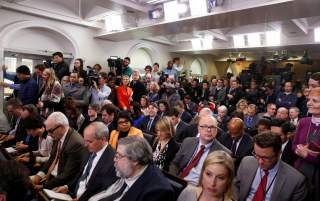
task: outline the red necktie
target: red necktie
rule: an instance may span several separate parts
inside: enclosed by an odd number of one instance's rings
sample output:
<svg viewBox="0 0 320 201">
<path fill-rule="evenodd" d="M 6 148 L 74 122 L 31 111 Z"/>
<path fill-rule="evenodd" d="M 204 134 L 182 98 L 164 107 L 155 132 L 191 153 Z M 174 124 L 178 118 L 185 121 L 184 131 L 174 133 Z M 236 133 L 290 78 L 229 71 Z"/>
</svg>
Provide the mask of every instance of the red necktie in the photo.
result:
<svg viewBox="0 0 320 201">
<path fill-rule="evenodd" d="M 252 200 L 253 201 L 263 201 L 265 196 L 265 191 L 267 184 L 268 170 L 264 170 L 265 175 L 263 176 L 256 192 Z"/>
<path fill-rule="evenodd" d="M 201 145 L 200 149 L 193 159 L 189 164 L 179 175 L 179 177 L 183 178 L 187 176 L 193 167 L 197 166 L 198 163 L 200 159 L 204 152 L 205 146 L 203 145 Z"/>
</svg>

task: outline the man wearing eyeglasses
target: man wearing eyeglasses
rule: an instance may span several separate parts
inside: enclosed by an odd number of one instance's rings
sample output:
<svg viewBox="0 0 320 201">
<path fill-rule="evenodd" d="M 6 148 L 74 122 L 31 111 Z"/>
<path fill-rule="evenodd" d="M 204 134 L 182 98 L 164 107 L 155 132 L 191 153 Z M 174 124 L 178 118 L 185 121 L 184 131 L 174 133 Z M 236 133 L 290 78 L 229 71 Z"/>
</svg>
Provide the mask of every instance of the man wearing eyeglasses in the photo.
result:
<svg viewBox="0 0 320 201">
<path fill-rule="evenodd" d="M 79 173 L 76 178 L 72 181 L 67 183 L 66 185 L 55 188 L 53 190 L 60 193 L 68 193 L 68 192 L 76 197 L 77 201 L 85 201 L 95 194 L 108 187 L 114 183 L 117 179 L 113 160 L 115 153 L 112 147 L 108 144 L 107 140 L 109 135 L 108 128 L 104 123 L 100 122 L 94 122 L 84 129 L 84 137 L 85 145 L 88 150 L 90 154 L 88 158 L 81 166 Z"/>
<path fill-rule="evenodd" d="M 116 154 L 114 158 L 116 173 L 119 178 L 116 182 L 109 187 L 93 196 L 88 201 L 171 201 L 175 200 L 173 190 L 169 182 L 155 165 L 152 164 L 152 150 L 148 142 L 143 137 L 135 136 L 128 136 L 119 140 Z"/>
<path fill-rule="evenodd" d="M 306 188 L 305 178 L 302 174 L 292 167 L 280 160 L 281 148 L 282 144 L 280 136 L 276 135 L 271 132 L 267 132 L 255 136 L 253 139 L 254 145 L 254 149 L 253 156 L 249 156 L 244 158 L 241 163 L 235 180 L 234 197 L 235 200 L 244 201 L 301 201 L 305 200 L 307 191 Z"/>
<path fill-rule="evenodd" d="M 217 134 L 217 120 L 212 116 L 210 115 L 200 116 L 198 127 L 199 133 L 199 137 L 192 137 L 184 139 L 184 140 L 179 150 L 174 159 L 171 163 L 169 172 L 180 177 L 184 179 L 193 185 L 198 185 L 199 178 L 202 167 L 205 159 L 210 152 L 218 150 L 223 150 L 230 154 L 232 153 L 219 142 L 215 139 Z"/>
<path fill-rule="evenodd" d="M 87 156 L 87 152 L 84 146 L 84 141 L 80 134 L 71 128 L 69 126 L 68 120 L 64 114 L 60 112 L 54 112 L 49 116 L 45 122 L 45 126 L 48 133 L 53 139 L 54 141 L 51 153 L 49 159 L 42 169 L 36 174 L 38 175 L 31 176 L 31 179 L 37 190 L 38 189 L 45 188 L 49 189 L 66 184 L 66 183 L 75 178 L 80 169 L 81 164 Z"/>
</svg>

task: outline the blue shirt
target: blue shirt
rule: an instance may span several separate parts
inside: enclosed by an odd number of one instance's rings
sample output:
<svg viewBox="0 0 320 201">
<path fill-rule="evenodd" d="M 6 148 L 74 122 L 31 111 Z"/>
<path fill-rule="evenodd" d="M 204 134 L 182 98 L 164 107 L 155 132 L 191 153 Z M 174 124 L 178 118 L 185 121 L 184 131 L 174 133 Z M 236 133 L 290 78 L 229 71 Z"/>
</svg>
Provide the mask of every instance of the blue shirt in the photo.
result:
<svg viewBox="0 0 320 201">
<path fill-rule="evenodd" d="M 276 164 L 272 169 L 268 170 L 269 173 L 267 178 L 266 193 L 264 201 L 270 201 L 270 200 L 275 182 L 277 175 L 279 167 L 280 159 L 279 160 Z M 251 201 L 253 198 L 258 188 L 263 176 L 265 175 L 264 170 L 259 167 L 256 172 L 256 174 L 252 184 L 247 198 L 246 201 Z"/>
</svg>

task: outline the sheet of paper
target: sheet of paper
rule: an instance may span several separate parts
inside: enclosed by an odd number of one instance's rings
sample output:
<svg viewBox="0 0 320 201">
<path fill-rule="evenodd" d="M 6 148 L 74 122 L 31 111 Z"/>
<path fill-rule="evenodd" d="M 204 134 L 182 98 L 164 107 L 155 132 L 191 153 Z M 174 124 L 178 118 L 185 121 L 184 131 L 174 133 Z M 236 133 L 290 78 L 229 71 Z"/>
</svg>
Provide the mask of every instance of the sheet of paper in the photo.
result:
<svg viewBox="0 0 320 201">
<path fill-rule="evenodd" d="M 5 148 L 8 153 L 13 153 L 17 151 L 17 150 L 12 147 L 7 147 L 9 148 Z"/>
<path fill-rule="evenodd" d="M 48 189 L 45 189 L 43 190 L 47 196 L 51 199 L 66 201 L 68 201 L 72 200 L 72 197 L 70 195 L 61 193 L 57 193 L 53 191 Z"/>
</svg>

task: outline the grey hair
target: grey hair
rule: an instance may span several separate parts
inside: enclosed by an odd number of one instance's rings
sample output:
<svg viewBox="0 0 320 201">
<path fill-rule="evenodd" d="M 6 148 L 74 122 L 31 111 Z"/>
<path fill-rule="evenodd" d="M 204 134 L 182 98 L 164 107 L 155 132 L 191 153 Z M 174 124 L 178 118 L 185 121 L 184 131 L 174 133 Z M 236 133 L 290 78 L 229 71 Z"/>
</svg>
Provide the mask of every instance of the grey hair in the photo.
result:
<svg viewBox="0 0 320 201">
<path fill-rule="evenodd" d="M 294 109 L 292 110 L 295 110 L 295 112 L 300 113 L 300 109 L 297 107 L 292 107 L 288 110 Z"/>
<path fill-rule="evenodd" d="M 213 116 L 213 114 L 211 110 L 207 107 L 203 108 L 202 108 L 199 113 L 199 116 L 207 116 L 208 115 Z"/>
<path fill-rule="evenodd" d="M 50 114 L 45 122 L 46 124 L 48 121 L 52 121 L 56 124 L 54 125 L 60 125 L 65 127 L 69 127 L 69 122 L 66 116 L 61 112 L 54 112 Z"/>
<path fill-rule="evenodd" d="M 220 109 L 224 112 L 228 112 L 228 108 L 224 105 L 222 105 L 217 108 Z"/>
<path fill-rule="evenodd" d="M 90 124 L 88 124 L 90 125 L 86 127 L 86 129 L 90 127 L 93 127 L 94 128 L 95 138 L 98 139 L 103 139 L 101 138 L 109 139 L 109 130 L 108 128 L 104 123 L 100 122 L 94 122 Z"/>
<path fill-rule="evenodd" d="M 125 146 L 125 154 L 130 160 L 138 162 L 141 165 L 147 165 L 151 163 L 153 159 L 152 149 L 148 142 L 142 137 L 138 136 L 129 136 L 127 137 L 119 139 L 118 146 L 123 145 L 121 146 Z"/>
</svg>

